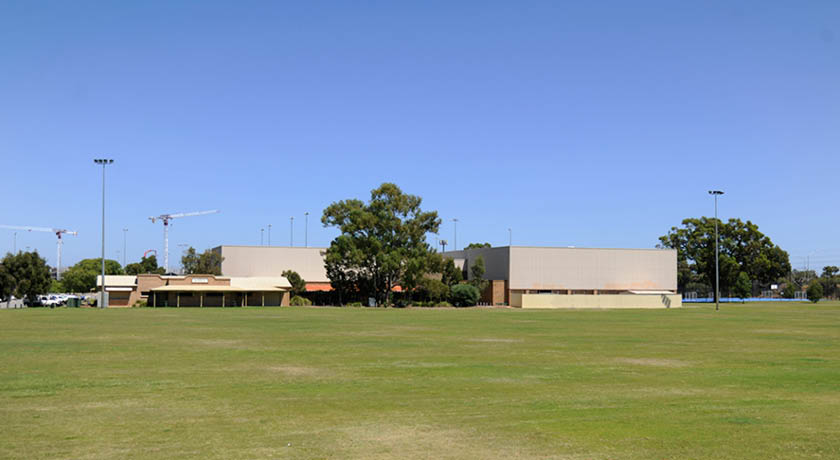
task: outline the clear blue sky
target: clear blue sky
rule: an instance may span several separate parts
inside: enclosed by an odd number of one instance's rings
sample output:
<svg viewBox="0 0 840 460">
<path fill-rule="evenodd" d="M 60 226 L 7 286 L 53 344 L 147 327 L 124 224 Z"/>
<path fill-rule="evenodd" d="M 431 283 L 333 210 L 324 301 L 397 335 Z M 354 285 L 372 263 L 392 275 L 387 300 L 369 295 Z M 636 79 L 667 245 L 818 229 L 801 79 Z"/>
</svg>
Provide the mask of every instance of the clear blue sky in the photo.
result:
<svg viewBox="0 0 840 460">
<path fill-rule="evenodd" d="M 81 232 L 65 243 L 65 263 L 99 255 L 100 172 L 91 159 L 103 156 L 117 160 L 108 171 L 107 257 L 122 249 L 122 228 L 128 228 L 128 261 L 137 260 L 145 249 L 162 247 L 162 227 L 146 220 L 151 214 L 219 208 L 221 214 L 175 221 L 170 240 L 175 261 L 179 242 L 201 249 L 222 244 L 260 244 L 260 228 L 273 224 L 272 243 L 289 244 L 289 217 L 295 215 L 295 243 L 303 244 L 303 213 L 309 210 L 309 245 L 327 245 L 337 232 L 319 225 L 321 210 L 333 200 L 364 197 L 383 181 L 393 181 L 444 217 L 443 237 L 452 241 L 452 217 L 458 217 L 458 246 L 477 241 L 506 245 L 511 226 L 514 244 L 608 247 L 654 247 L 658 237 L 687 217 L 713 214 L 709 188 L 724 189 L 719 215 L 753 220 L 801 266 L 809 253 L 812 267 L 839 261 L 837 186 L 840 158 L 840 1 L 588 2 L 112 2 L 7 0 L 0 3 L 0 214 L 1 224 L 67 227 Z M 35 247 L 55 263 L 55 237 L 49 234 L 18 233 L 18 248 Z M 0 251 L 12 250 L 12 232 L 0 229 Z"/>
</svg>

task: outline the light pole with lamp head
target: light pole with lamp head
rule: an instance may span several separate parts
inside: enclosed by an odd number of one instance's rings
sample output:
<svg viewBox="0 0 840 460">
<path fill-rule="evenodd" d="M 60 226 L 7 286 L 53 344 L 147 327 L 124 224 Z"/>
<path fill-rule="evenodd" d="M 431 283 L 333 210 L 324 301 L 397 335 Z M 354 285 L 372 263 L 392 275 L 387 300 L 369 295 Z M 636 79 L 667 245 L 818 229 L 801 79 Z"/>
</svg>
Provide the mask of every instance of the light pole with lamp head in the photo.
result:
<svg viewBox="0 0 840 460">
<path fill-rule="evenodd" d="M 113 163 L 114 159 L 93 159 L 96 164 L 102 165 L 102 224 L 101 247 L 101 283 L 100 298 L 98 304 L 100 308 L 107 308 L 107 302 L 105 286 L 105 166 Z"/>
<path fill-rule="evenodd" d="M 723 195 L 725 192 L 718 190 L 711 190 L 707 193 L 714 196 L 715 204 L 715 275 L 715 297 L 716 311 L 719 311 L 719 298 L 720 294 L 719 285 L 719 260 L 718 223 L 717 210 L 718 196 Z"/>
<path fill-rule="evenodd" d="M 124 261 L 123 266 L 124 268 L 127 262 L 126 249 L 126 240 L 128 228 L 123 228 L 124 238 L 123 257 Z"/>
<path fill-rule="evenodd" d="M 453 218 L 452 221 L 453 221 L 454 229 L 454 244 L 453 242 L 454 250 L 458 251 L 457 250 L 457 224 L 458 220 L 457 218 Z"/>
<path fill-rule="evenodd" d="M 305 212 L 305 247 L 308 247 L 308 221 L 309 211 Z"/>
<path fill-rule="evenodd" d="M 290 219 L 290 247 L 293 247 L 293 230 L 294 216 L 291 216 Z"/>
</svg>

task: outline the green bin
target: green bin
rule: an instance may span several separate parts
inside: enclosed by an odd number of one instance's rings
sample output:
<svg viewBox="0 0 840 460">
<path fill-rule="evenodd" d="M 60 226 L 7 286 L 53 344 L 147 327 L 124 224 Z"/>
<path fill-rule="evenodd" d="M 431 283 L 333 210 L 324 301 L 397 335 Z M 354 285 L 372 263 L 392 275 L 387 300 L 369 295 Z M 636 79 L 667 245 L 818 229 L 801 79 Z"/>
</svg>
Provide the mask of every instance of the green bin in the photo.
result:
<svg viewBox="0 0 840 460">
<path fill-rule="evenodd" d="M 69 307 L 76 307 L 76 308 L 80 307 L 81 300 L 78 298 L 69 298 L 68 300 L 67 298 L 66 306 Z"/>
</svg>

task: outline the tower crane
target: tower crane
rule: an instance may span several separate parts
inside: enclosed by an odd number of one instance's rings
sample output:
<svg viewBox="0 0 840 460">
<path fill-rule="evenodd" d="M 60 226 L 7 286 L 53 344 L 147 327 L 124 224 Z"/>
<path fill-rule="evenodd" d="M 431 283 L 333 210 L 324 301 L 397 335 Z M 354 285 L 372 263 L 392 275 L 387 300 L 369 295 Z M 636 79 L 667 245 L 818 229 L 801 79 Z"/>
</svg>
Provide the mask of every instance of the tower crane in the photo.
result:
<svg viewBox="0 0 840 460">
<path fill-rule="evenodd" d="M 57 237 L 57 253 L 56 276 L 60 281 L 61 271 L 60 272 L 61 264 L 61 257 L 63 241 L 62 238 L 62 234 L 75 235 L 79 234 L 75 231 L 71 231 L 64 229 L 41 227 L 14 226 L 6 225 L 0 225 L 1 228 L 16 230 L 34 231 L 54 233 Z"/>
<path fill-rule="evenodd" d="M 209 210 L 207 211 L 201 211 L 184 213 L 166 214 L 148 218 L 154 223 L 158 220 L 162 221 L 164 226 L 164 268 L 166 273 L 169 273 L 169 264 L 168 237 L 169 221 L 176 218 L 195 216 L 219 213 L 219 210 Z"/>
</svg>

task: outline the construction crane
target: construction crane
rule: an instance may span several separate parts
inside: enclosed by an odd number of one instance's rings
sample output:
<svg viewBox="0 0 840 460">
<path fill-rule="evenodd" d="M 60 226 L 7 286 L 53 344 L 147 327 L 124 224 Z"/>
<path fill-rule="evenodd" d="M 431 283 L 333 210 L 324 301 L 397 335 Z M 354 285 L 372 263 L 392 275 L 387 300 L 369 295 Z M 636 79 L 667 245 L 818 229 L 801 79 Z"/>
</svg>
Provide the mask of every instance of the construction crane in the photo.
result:
<svg viewBox="0 0 840 460">
<path fill-rule="evenodd" d="M 201 211 L 185 213 L 168 214 L 164 214 L 154 217 L 149 217 L 153 224 L 158 220 L 162 221 L 164 225 L 164 265 L 165 273 L 169 273 L 169 266 L 168 235 L 169 221 L 176 218 L 195 216 L 219 213 L 219 210 L 211 210 L 207 211 Z"/>
<path fill-rule="evenodd" d="M 12 226 L 8 225 L 0 225 L 1 228 L 16 230 L 34 231 L 54 233 L 57 237 L 57 253 L 56 274 L 56 278 L 60 280 L 61 272 L 61 257 L 63 241 L 62 238 L 62 234 L 75 235 L 79 234 L 75 231 L 71 231 L 64 229 L 41 227 Z"/>
</svg>

